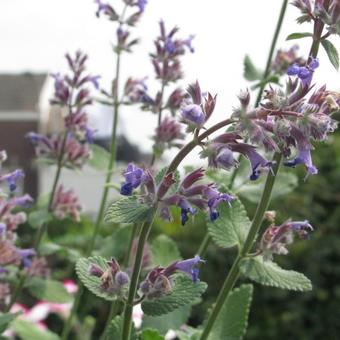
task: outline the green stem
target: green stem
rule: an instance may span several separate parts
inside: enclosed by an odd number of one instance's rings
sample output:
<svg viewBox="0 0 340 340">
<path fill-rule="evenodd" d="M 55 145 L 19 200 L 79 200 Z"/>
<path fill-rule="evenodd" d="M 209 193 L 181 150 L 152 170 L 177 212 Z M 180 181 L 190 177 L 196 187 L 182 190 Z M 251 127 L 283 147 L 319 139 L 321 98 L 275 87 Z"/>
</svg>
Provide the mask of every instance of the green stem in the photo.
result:
<svg viewBox="0 0 340 340">
<path fill-rule="evenodd" d="M 156 212 L 154 211 L 150 222 L 146 222 L 142 225 L 139 237 L 137 249 L 131 279 L 127 301 L 125 305 L 123 325 L 122 336 L 122 340 L 129 340 L 131 335 L 131 329 L 132 313 L 134 301 L 138 286 L 138 281 L 141 270 L 143 255 L 144 246 L 145 244 L 151 229 Z"/>
<path fill-rule="evenodd" d="M 98 214 L 95 223 L 93 232 L 87 249 L 85 253 L 86 257 L 90 256 L 94 248 L 96 238 L 98 234 L 105 210 L 110 186 L 108 185 L 111 181 L 116 158 L 116 147 L 117 128 L 119 113 L 119 108 L 120 104 L 118 95 L 119 91 L 120 61 L 120 52 L 119 50 L 115 53 L 117 54 L 115 79 L 116 83 L 116 89 L 114 93 L 114 113 L 112 131 L 110 147 L 110 157 L 103 191 L 102 195 Z M 78 281 L 79 290 L 76 294 L 75 298 L 70 315 L 69 316 L 65 323 L 61 339 L 66 340 L 70 331 L 73 319 L 75 315 L 79 305 L 81 296 L 83 292 L 83 288 L 79 288 L 83 285 Z"/>
<path fill-rule="evenodd" d="M 288 2 L 288 0 L 283 0 L 279 16 L 274 34 L 270 48 L 270 50 L 268 56 L 265 70 L 262 79 L 262 81 L 266 79 L 269 76 L 271 68 L 272 60 L 275 49 L 280 31 L 282 26 L 283 20 L 285 15 Z M 258 106 L 261 100 L 263 91 L 266 84 L 262 84 L 259 90 L 255 106 L 256 107 Z"/>
<path fill-rule="evenodd" d="M 216 303 L 213 308 L 202 334 L 200 340 L 206 340 L 219 314 L 219 313 L 236 282 L 240 274 L 239 265 L 241 261 L 248 253 L 251 249 L 261 226 L 264 214 L 267 209 L 275 180 L 280 166 L 282 155 L 277 152 L 274 157 L 275 164 L 273 168 L 273 175 L 270 171 L 267 176 L 265 185 L 260 202 L 259 203 L 244 245 L 235 260 L 223 285 L 217 298 Z"/>
</svg>

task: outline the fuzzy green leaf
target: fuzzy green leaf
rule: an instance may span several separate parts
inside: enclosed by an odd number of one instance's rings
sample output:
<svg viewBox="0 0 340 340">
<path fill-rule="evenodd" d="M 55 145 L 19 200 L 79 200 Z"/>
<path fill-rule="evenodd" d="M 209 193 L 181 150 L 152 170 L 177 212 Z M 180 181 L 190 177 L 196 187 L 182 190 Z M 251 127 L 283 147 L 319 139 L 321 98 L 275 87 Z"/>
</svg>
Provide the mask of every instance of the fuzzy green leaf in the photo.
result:
<svg viewBox="0 0 340 340">
<path fill-rule="evenodd" d="M 252 299 L 253 287 L 251 284 L 247 284 L 233 290 L 225 302 L 216 320 L 208 338 L 210 340 L 231 340 L 242 339 L 246 332 L 251 301 Z"/>
<path fill-rule="evenodd" d="M 249 81 L 261 80 L 262 78 L 262 72 L 257 69 L 253 63 L 248 55 L 246 55 L 244 59 L 244 78 Z"/>
<path fill-rule="evenodd" d="M 87 258 L 81 258 L 77 261 L 76 266 L 76 272 L 79 278 L 85 286 L 87 288 L 95 295 L 109 301 L 117 300 L 117 295 L 112 293 L 108 293 L 101 288 L 101 281 L 99 277 L 94 276 L 89 273 L 91 265 L 96 265 L 100 267 L 104 271 L 109 268 L 106 259 L 99 256 L 95 256 Z"/>
<path fill-rule="evenodd" d="M 122 338 L 123 316 L 116 316 L 111 322 L 109 327 L 105 335 L 105 340 L 117 340 Z M 137 336 L 136 331 L 133 324 L 132 323 L 132 328 L 131 335 L 129 340 L 137 340 Z"/>
<path fill-rule="evenodd" d="M 148 205 L 143 203 L 136 197 L 132 195 L 132 197 L 123 198 L 116 201 L 109 206 L 105 214 L 105 222 L 112 223 L 142 223 L 148 220 L 151 214 L 152 209 Z"/>
<path fill-rule="evenodd" d="M 141 340 L 164 340 L 164 337 L 161 335 L 160 335 L 158 331 L 154 329 L 144 329 L 142 332 L 141 336 Z"/>
<path fill-rule="evenodd" d="M 250 225 L 250 221 L 247 215 L 245 208 L 239 200 L 234 200 L 231 204 L 232 206 L 223 205 L 219 211 L 220 215 L 216 221 L 212 222 L 208 222 L 208 231 L 212 238 L 215 243 L 222 248 L 229 248 L 235 246 L 241 246 L 244 242 L 249 230 Z"/>
<path fill-rule="evenodd" d="M 312 33 L 306 32 L 296 32 L 294 33 L 293 33 L 287 36 L 286 40 L 289 41 L 287 40 L 292 40 L 299 39 L 307 37 L 312 37 L 313 35 Z"/>
<path fill-rule="evenodd" d="M 298 185 L 298 177 L 292 172 L 278 172 L 277 179 L 274 186 L 271 198 L 274 200 L 281 197 L 286 195 L 293 191 Z M 242 197 L 253 203 L 258 203 L 261 197 L 263 190 L 265 180 L 264 176 L 255 182 L 254 181 L 250 181 L 236 189 L 236 193 Z"/>
<path fill-rule="evenodd" d="M 258 257 L 244 259 L 241 263 L 240 268 L 241 272 L 247 277 L 252 280 L 263 285 L 275 287 L 283 289 L 298 291 L 308 291 L 312 290 L 312 285 L 310 280 L 301 273 L 295 271 L 282 269 L 275 263 L 271 261 L 263 260 L 263 256 L 256 256 Z"/>
<path fill-rule="evenodd" d="M 52 214 L 48 212 L 46 208 L 42 208 L 42 209 L 31 212 L 28 216 L 28 222 L 32 228 L 38 229 L 39 228 L 45 223 L 46 223 L 50 222 L 53 218 Z"/>
<path fill-rule="evenodd" d="M 143 318 L 143 327 L 148 328 L 157 329 L 162 335 L 166 334 L 169 329 L 178 329 L 187 322 L 191 312 L 191 306 L 183 306 L 169 313 L 159 316 L 151 316 L 145 315 Z"/>
<path fill-rule="evenodd" d="M 159 265 L 165 267 L 176 260 L 180 260 L 181 258 L 179 251 L 176 244 L 172 239 L 165 235 L 160 235 L 155 239 L 154 239 L 151 245 L 151 249 L 153 262 L 154 265 Z"/>
<path fill-rule="evenodd" d="M 330 61 L 336 70 L 340 69 L 339 68 L 339 55 L 337 50 L 335 46 L 330 41 L 326 39 L 327 40 L 321 40 L 322 45 L 324 48 L 327 54 Z"/>
<path fill-rule="evenodd" d="M 72 297 L 67 291 L 62 283 L 58 281 L 52 280 L 48 280 L 36 277 L 29 280 L 26 284 L 26 286 L 32 295 L 39 299 L 50 302 L 59 303 L 67 303 L 72 301 Z"/>
<path fill-rule="evenodd" d="M 37 325 L 36 325 L 31 322 L 24 320 L 18 319 L 13 322 L 12 326 L 16 334 L 18 335 L 20 339 L 25 340 L 56 340 L 60 339 L 58 335 L 48 330 L 40 330 Z"/>
<path fill-rule="evenodd" d="M 91 144 L 90 147 L 92 153 L 91 157 L 88 162 L 88 164 L 96 170 L 105 171 L 109 168 L 108 167 L 110 157 L 110 153 L 104 148 L 96 144 Z"/>
<path fill-rule="evenodd" d="M 196 301 L 200 297 L 207 287 L 207 283 L 201 282 L 193 283 L 189 277 L 182 275 L 178 275 L 174 277 L 174 287 L 172 293 L 168 294 L 156 299 L 148 299 L 144 300 L 142 304 L 142 308 L 145 314 L 153 316 L 159 316 L 173 311 L 183 306 L 190 305 Z"/>
<path fill-rule="evenodd" d="M 5 313 L 0 315 L 0 334 L 4 332 L 8 327 L 10 323 L 18 317 L 21 313 L 22 312 L 17 312 L 19 313 Z"/>
</svg>

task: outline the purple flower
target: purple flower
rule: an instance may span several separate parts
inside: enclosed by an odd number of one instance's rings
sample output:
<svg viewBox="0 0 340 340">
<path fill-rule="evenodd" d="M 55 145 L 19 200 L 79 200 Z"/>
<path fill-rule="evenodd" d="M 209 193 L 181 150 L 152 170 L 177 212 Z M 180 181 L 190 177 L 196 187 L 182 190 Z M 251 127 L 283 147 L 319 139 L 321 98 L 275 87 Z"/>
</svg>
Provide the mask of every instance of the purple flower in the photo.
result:
<svg viewBox="0 0 340 340">
<path fill-rule="evenodd" d="M 296 64 L 294 64 L 290 66 L 287 71 L 287 75 L 291 76 L 298 75 L 300 68 L 300 66 Z"/>
<path fill-rule="evenodd" d="M 310 149 L 301 149 L 298 154 L 296 158 L 292 160 L 284 162 L 284 165 L 290 167 L 294 167 L 299 164 L 304 164 L 309 174 L 314 175 L 318 174 L 318 170 L 312 163 L 312 161 Z"/>
<path fill-rule="evenodd" d="M 101 13 L 102 13 L 108 16 L 110 20 L 117 20 L 119 17 L 112 7 L 108 4 L 104 3 L 100 0 L 95 0 L 95 2 L 98 6 L 98 8 L 96 12 L 96 16 L 99 18 Z"/>
<path fill-rule="evenodd" d="M 289 67 L 286 73 L 290 76 L 299 76 L 297 77 L 301 79 L 303 85 L 305 86 L 309 86 L 312 80 L 314 70 L 319 67 L 319 60 L 316 58 L 312 58 L 308 65 L 304 66 L 299 66 L 298 64 L 294 64 Z"/>
<path fill-rule="evenodd" d="M 179 205 L 181 209 L 181 223 L 184 227 L 185 224 L 188 220 L 188 214 L 194 215 L 196 213 L 196 209 L 194 209 L 186 199 L 181 199 L 179 203 Z"/>
<path fill-rule="evenodd" d="M 233 156 L 233 153 L 229 148 L 225 147 L 220 150 L 215 159 L 214 162 L 217 166 L 226 170 L 227 170 L 235 166 L 236 162 L 236 161 Z"/>
<path fill-rule="evenodd" d="M 28 194 L 24 194 L 26 195 L 19 197 L 15 197 L 13 200 L 15 204 L 23 207 L 27 207 L 33 202 L 33 198 Z"/>
<path fill-rule="evenodd" d="M 193 258 L 181 261 L 179 261 L 175 264 L 175 268 L 188 274 L 192 278 L 193 282 L 198 282 L 199 280 L 199 270 L 196 266 L 201 263 L 205 263 L 205 261 L 201 259 L 199 255 L 197 255 Z"/>
<path fill-rule="evenodd" d="M 34 249 L 28 248 L 30 249 L 19 249 L 18 247 L 17 252 L 22 261 L 23 266 L 26 267 L 26 268 L 31 266 L 32 262 L 33 261 L 29 258 L 36 255 L 36 251 L 35 253 Z"/>
<path fill-rule="evenodd" d="M 137 0 L 137 3 L 136 4 L 140 11 L 143 12 L 145 9 L 146 3 L 147 5 L 147 0 Z"/>
<path fill-rule="evenodd" d="M 140 185 L 141 185 L 145 178 L 145 173 L 143 169 L 141 168 L 136 167 L 133 163 L 129 163 L 127 168 L 124 174 L 125 178 L 125 182 L 121 187 L 120 193 L 123 195 L 128 196 L 132 194 L 133 189 L 135 189 Z"/>
<path fill-rule="evenodd" d="M 95 130 L 91 128 L 87 127 L 86 130 L 85 136 L 86 134 L 86 139 L 87 143 L 92 144 L 94 143 L 94 138 Z"/>
<path fill-rule="evenodd" d="M 7 228 L 6 224 L 2 223 L 0 223 L 0 236 L 4 235 L 5 231 L 6 233 Z"/>
<path fill-rule="evenodd" d="M 251 145 L 240 143 L 236 144 L 232 144 L 232 149 L 237 152 L 241 153 L 246 156 L 249 160 L 251 164 L 251 168 L 252 172 L 250 176 L 250 180 L 257 180 L 261 174 L 262 171 L 266 169 L 271 169 L 273 162 L 269 161 L 263 157 L 257 152 L 255 151 L 255 147 Z"/>
<path fill-rule="evenodd" d="M 263 234 L 258 248 L 259 252 L 263 254 L 264 259 L 271 259 L 273 254 L 286 255 L 288 252 L 287 246 L 294 242 L 294 233 L 298 234 L 301 239 L 306 239 L 308 236 L 308 232 L 313 231 L 313 227 L 309 223 L 308 221 L 288 221 L 279 226 L 271 225 Z"/>
<path fill-rule="evenodd" d="M 204 124 L 206 119 L 205 114 L 200 106 L 195 104 L 191 104 L 186 106 L 181 110 L 181 114 L 183 118 L 187 123 L 195 125 L 197 127 L 202 127 Z"/>
<path fill-rule="evenodd" d="M 115 276 L 115 280 L 116 284 L 120 287 L 124 286 L 128 284 L 130 280 L 128 275 L 127 273 L 122 271 L 118 271 Z"/>
<path fill-rule="evenodd" d="M 220 193 L 215 187 L 210 186 L 209 185 L 205 191 L 205 196 L 206 196 L 208 200 L 208 204 L 210 215 L 210 219 L 211 221 L 215 221 L 219 216 L 217 209 L 220 204 L 220 203 L 225 202 L 230 206 L 232 204 L 230 203 L 233 199 L 234 201 L 234 197 L 230 195 L 224 193 Z"/>
<path fill-rule="evenodd" d="M 166 42 L 165 43 L 165 49 L 167 53 L 171 55 L 176 53 L 176 49 L 177 50 L 175 42 L 170 38 L 167 38 Z"/>
<path fill-rule="evenodd" d="M 190 35 L 188 38 L 183 41 L 183 45 L 184 45 L 188 48 L 191 53 L 195 53 L 193 52 L 195 51 L 192 45 L 192 40 L 194 39 L 194 35 Z"/>
<path fill-rule="evenodd" d="M 17 186 L 17 181 L 22 178 L 24 177 L 24 172 L 20 169 L 18 169 L 14 171 L 8 174 L 7 174 L 0 176 L 0 182 L 5 181 L 6 181 L 9 187 L 9 190 L 12 192 L 16 190 Z"/>
</svg>

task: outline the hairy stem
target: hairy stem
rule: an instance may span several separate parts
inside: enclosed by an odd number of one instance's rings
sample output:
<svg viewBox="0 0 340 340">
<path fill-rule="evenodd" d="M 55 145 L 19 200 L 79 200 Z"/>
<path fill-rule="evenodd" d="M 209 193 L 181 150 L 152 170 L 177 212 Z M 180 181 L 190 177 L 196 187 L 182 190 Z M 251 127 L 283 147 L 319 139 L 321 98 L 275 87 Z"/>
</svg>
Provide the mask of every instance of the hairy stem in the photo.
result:
<svg viewBox="0 0 340 340">
<path fill-rule="evenodd" d="M 268 77 L 270 73 L 273 56 L 277 42 L 279 34 L 281 30 L 282 25 L 288 3 L 288 0 L 283 0 L 283 1 L 280 12 L 275 31 L 273 37 L 268 56 L 265 70 L 263 75 L 262 80 L 264 80 Z M 259 90 L 255 105 L 256 108 L 260 103 L 265 85 L 266 84 L 262 84 Z"/>
<path fill-rule="evenodd" d="M 108 185 L 111 181 L 115 164 L 116 158 L 116 151 L 117 147 L 116 143 L 117 135 L 117 129 L 119 114 L 119 110 L 120 104 L 118 94 L 119 96 L 120 59 L 121 54 L 119 50 L 115 53 L 117 54 L 116 63 L 116 73 L 115 75 L 116 89 L 114 92 L 114 102 L 113 106 L 114 110 L 113 122 L 111 139 L 110 146 L 110 157 L 103 191 L 100 203 L 99 211 L 95 222 L 93 232 L 87 249 L 84 256 L 89 256 L 92 252 L 94 248 L 95 242 L 98 234 L 105 210 L 110 186 Z M 83 288 L 80 281 L 78 281 L 79 288 L 76 294 L 74 302 L 69 316 L 65 323 L 61 339 L 66 340 L 70 331 L 73 319 L 77 311 L 80 301 L 81 296 L 83 292 Z"/>
<path fill-rule="evenodd" d="M 264 214 L 269 204 L 272 191 L 280 165 L 282 154 L 276 153 L 274 157 L 275 164 L 273 168 L 273 173 L 269 172 L 267 176 L 264 189 L 249 231 L 245 242 L 234 262 L 224 283 L 217 298 L 216 303 L 213 308 L 202 334 L 199 340 L 205 340 L 208 336 L 219 314 L 219 313 L 236 282 L 240 274 L 239 265 L 241 261 L 248 253 L 251 249 L 261 226 Z"/>
</svg>

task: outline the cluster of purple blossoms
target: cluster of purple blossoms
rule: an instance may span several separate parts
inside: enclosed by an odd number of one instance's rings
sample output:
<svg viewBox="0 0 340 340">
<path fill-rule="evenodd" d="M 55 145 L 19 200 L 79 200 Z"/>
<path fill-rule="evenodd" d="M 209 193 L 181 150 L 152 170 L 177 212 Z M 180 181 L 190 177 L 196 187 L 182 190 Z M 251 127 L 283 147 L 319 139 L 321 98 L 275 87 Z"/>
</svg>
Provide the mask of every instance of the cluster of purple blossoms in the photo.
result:
<svg viewBox="0 0 340 340">
<path fill-rule="evenodd" d="M 154 140 L 155 140 L 154 149 L 155 154 L 162 154 L 165 149 L 174 147 L 179 148 L 183 146 L 181 142 L 185 136 L 182 132 L 182 125 L 172 118 L 166 117 L 161 121 L 159 126 L 155 129 L 155 133 Z"/>
<path fill-rule="evenodd" d="M 27 217 L 26 213 L 22 211 L 17 211 L 21 208 L 28 208 L 33 201 L 31 196 L 27 194 L 20 196 L 14 196 L 14 192 L 17 186 L 17 180 L 25 176 L 22 170 L 16 170 L 8 174 L 0 175 L 0 182 L 6 182 L 9 187 L 10 195 L 8 196 L 5 192 L 1 191 L 0 204 L 0 262 L 1 284 L 4 288 L 7 284 L 2 282 L 11 271 L 5 267 L 12 265 L 22 266 L 28 270 L 32 263 L 32 259 L 35 255 L 35 251 L 32 249 L 23 249 L 16 246 L 15 243 L 17 239 L 17 229 L 19 225 L 24 223 L 27 221 Z M 1 163 L 7 159 L 6 152 L 2 151 L 0 153 Z"/>
<path fill-rule="evenodd" d="M 286 159 L 283 164 L 291 168 L 301 163 L 306 167 L 308 174 L 317 174 L 317 169 L 312 162 L 311 152 L 313 148 L 312 141 L 323 141 L 327 138 L 328 134 L 333 132 L 338 124 L 331 115 L 338 110 L 340 102 L 340 94 L 333 92 L 327 91 L 325 85 L 311 95 L 307 97 L 313 86 L 311 82 L 314 71 L 319 65 L 318 59 L 311 59 L 307 66 L 292 65 L 288 70 L 289 75 L 296 74 L 297 78 L 289 77 L 285 89 L 271 87 L 265 91 L 265 99 L 258 108 L 249 108 L 250 98 L 249 93 L 245 92 L 239 96 L 241 106 L 234 111 L 233 118 L 237 119 L 234 133 L 246 138 L 257 145 L 262 146 L 268 151 L 281 152 Z M 234 162 L 229 150 L 225 157 L 229 161 L 230 167 Z M 259 162 L 261 166 L 267 167 L 271 165 L 262 159 L 251 163 Z M 248 147 L 248 159 L 257 155 Z M 215 159 L 210 162 L 220 164 L 216 158 L 219 154 L 214 152 Z M 290 155 L 296 150 L 296 155 L 292 160 Z M 237 146 L 229 148 L 233 151 L 238 151 Z M 256 179 L 257 175 L 255 173 L 252 179 Z M 228 167 L 227 161 L 224 167 Z M 218 145 L 219 151 L 222 147 Z"/>
<path fill-rule="evenodd" d="M 59 219 L 64 219 L 67 215 L 76 222 L 80 222 L 80 214 L 82 209 L 82 205 L 80 204 L 79 199 L 76 195 L 73 190 L 64 190 L 64 188 L 61 184 L 56 191 L 52 205 L 51 210 L 54 216 Z"/>
<path fill-rule="evenodd" d="M 140 283 L 140 290 L 142 294 L 148 298 L 158 298 L 163 295 L 167 294 L 171 294 L 174 286 L 175 282 L 171 276 L 178 272 L 183 272 L 189 276 L 195 283 L 199 281 L 199 264 L 206 262 L 197 255 L 193 258 L 180 261 L 176 261 L 166 267 L 162 267 L 158 266 L 152 269 L 147 275 L 146 279 Z"/>
<path fill-rule="evenodd" d="M 309 223 L 308 221 L 288 221 L 279 226 L 271 225 L 263 234 L 258 247 L 258 253 L 263 255 L 264 259 L 271 259 L 273 254 L 286 255 L 288 252 L 287 246 L 294 241 L 294 234 L 296 234 L 302 239 L 307 239 L 309 231 L 313 231 L 313 227 Z"/>
<path fill-rule="evenodd" d="M 157 186 L 154 178 L 149 171 L 139 168 L 130 163 L 125 173 L 125 181 L 122 185 L 121 190 L 121 194 L 126 195 L 131 195 L 134 190 L 143 184 L 146 193 L 143 198 L 147 202 L 154 203 L 155 199 L 159 201 L 159 213 L 162 218 L 169 221 L 173 219 L 169 210 L 170 206 L 178 206 L 181 210 L 181 222 L 183 226 L 189 219 L 188 215 L 195 215 L 197 212 L 197 208 L 208 212 L 211 221 L 215 220 L 219 217 L 218 208 L 223 201 L 229 205 L 235 197 L 228 194 L 219 192 L 214 184 L 204 184 L 198 183 L 204 176 L 204 170 L 200 168 L 188 174 L 179 185 L 175 192 L 167 195 L 168 190 L 175 182 L 172 172 L 165 176 L 160 184 Z"/>
<path fill-rule="evenodd" d="M 92 84 L 97 90 L 99 87 L 98 80 L 99 76 L 91 76 L 85 73 L 86 69 L 86 65 L 87 55 L 77 51 L 73 59 L 68 53 L 66 57 L 72 75 L 67 74 L 63 75 L 58 74 L 52 75 L 55 81 L 54 86 L 55 90 L 51 103 L 55 105 L 64 106 L 68 108 L 68 113 L 64 118 L 65 132 L 55 135 L 47 136 L 33 132 L 28 133 L 27 137 L 34 146 L 37 156 L 43 157 L 52 163 L 59 161 L 60 154 L 63 153 L 62 165 L 64 166 L 81 168 L 91 155 L 89 144 L 94 143 L 94 130 L 88 124 L 88 117 L 85 111 L 85 107 L 93 102 L 87 85 Z"/>
<path fill-rule="evenodd" d="M 188 102 L 182 106 L 181 111 L 182 122 L 188 125 L 188 131 L 193 131 L 193 130 L 202 128 L 207 121 L 211 116 L 215 108 L 216 102 L 216 95 L 212 96 L 209 92 L 207 95 L 203 96 L 198 82 L 195 83 L 188 86 L 187 92 L 189 93 L 191 100 L 190 104 Z"/>
<path fill-rule="evenodd" d="M 130 280 L 128 274 L 120 269 L 119 263 L 113 257 L 111 260 L 106 262 L 108 266 L 105 270 L 98 266 L 92 263 L 89 269 L 89 274 L 96 277 L 100 278 L 101 283 L 100 286 L 101 290 L 109 294 L 116 295 L 121 295 L 125 290 Z"/>
<path fill-rule="evenodd" d="M 133 12 L 130 16 L 126 16 L 126 10 L 123 11 L 122 14 L 118 14 L 114 7 L 107 3 L 100 0 L 95 0 L 97 6 L 96 16 L 99 17 L 103 15 L 108 19 L 112 21 L 117 21 L 119 25 L 116 31 L 117 37 L 117 44 L 115 47 L 116 51 L 120 53 L 122 51 L 131 52 L 131 48 L 139 42 L 139 39 L 129 39 L 130 35 L 130 32 L 127 27 L 130 26 L 134 26 L 139 20 L 145 9 L 148 0 L 123 0 L 126 7 L 130 7 L 132 9 L 136 8 L 138 10 Z"/>
<path fill-rule="evenodd" d="M 290 66 L 294 64 L 298 65 L 302 65 L 306 64 L 306 62 L 303 58 L 299 57 L 298 58 L 297 52 L 299 48 L 299 46 L 297 45 L 293 45 L 290 49 L 286 50 L 281 50 L 283 49 L 278 50 L 276 55 L 272 63 L 271 69 L 277 74 L 282 75 L 284 75 L 287 71 Z"/>
<path fill-rule="evenodd" d="M 273 162 L 269 161 L 259 153 L 256 151 L 256 147 L 252 145 L 238 141 L 242 137 L 234 132 L 228 132 L 218 136 L 211 141 L 207 143 L 204 149 L 201 153 L 201 158 L 207 157 L 209 166 L 215 168 L 220 168 L 228 170 L 234 167 L 238 166 L 238 162 L 234 157 L 234 152 L 239 153 L 246 157 L 249 160 L 251 168 L 250 180 L 257 180 L 263 172 L 270 171 L 273 164 Z"/>
<path fill-rule="evenodd" d="M 156 52 L 151 54 L 151 59 L 156 75 L 156 77 L 166 84 L 169 82 L 175 82 L 182 78 L 183 74 L 182 72 L 181 65 L 180 56 L 184 55 L 188 49 L 191 53 L 195 52 L 192 46 L 193 35 L 185 39 L 177 38 L 175 36 L 178 31 L 177 27 L 173 28 L 169 33 L 167 33 L 163 19 L 160 22 L 160 35 L 155 41 Z"/>
<path fill-rule="evenodd" d="M 335 34 L 340 35 L 340 4 L 338 0 L 329 0 L 331 1 L 319 0 L 315 1 L 309 0 L 295 0 L 291 3 L 295 6 L 300 10 L 302 15 L 297 19 L 298 24 L 299 23 L 314 21 L 319 17 L 326 26 L 326 28 L 330 34 Z M 312 7 L 314 3 L 314 8 Z"/>
</svg>

